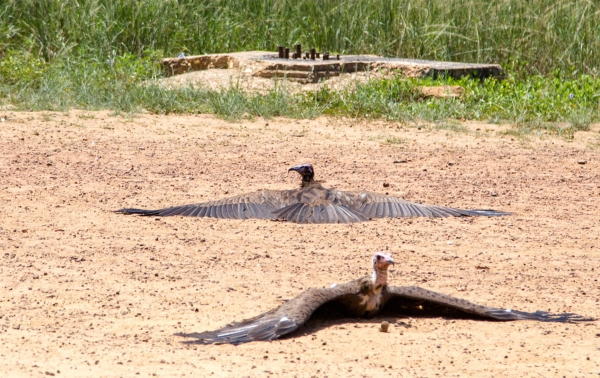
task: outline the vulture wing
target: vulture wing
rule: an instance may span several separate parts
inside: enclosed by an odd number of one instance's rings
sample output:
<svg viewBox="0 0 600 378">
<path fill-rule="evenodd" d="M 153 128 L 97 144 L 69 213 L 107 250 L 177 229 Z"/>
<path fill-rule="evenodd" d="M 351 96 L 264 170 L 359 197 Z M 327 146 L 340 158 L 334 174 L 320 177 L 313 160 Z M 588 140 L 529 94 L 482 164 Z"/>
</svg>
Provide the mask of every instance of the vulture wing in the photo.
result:
<svg viewBox="0 0 600 378">
<path fill-rule="evenodd" d="M 129 214 L 135 214 L 145 216 L 174 216 L 176 215 L 198 217 L 207 217 L 237 219 L 247 219 L 251 218 L 268 219 L 275 219 L 274 211 L 286 205 L 283 201 L 283 191 L 261 190 L 263 191 L 254 192 L 209 202 L 178 206 L 155 210 L 147 210 L 131 208 L 124 208 L 116 211 L 116 213 Z"/>
<path fill-rule="evenodd" d="M 408 287 L 386 287 L 384 293 L 384 303 L 395 298 L 401 299 L 405 298 L 450 308 L 485 318 L 508 321 L 509 320 L 533 320 L 549 322 L 565 322 L 592 321 L 593 319 L 570 313 L 556 314 L 540 311 L 532 313 L 508 309 L 504 309 L 484 306 L 475 304 L 466 300 L 438 293 L 418 287 L 410 286 Z"/>
<path fill-rule="evenodd" d="M 219 343 L 239 344 L 254 341 L 266 341 L 273 340 L 296 330 L 307 321 L 316 309 L 328 302 L 348 296 L 356 297 L 360 289 L 360 279 L 328 288 L 312 288 L 274 309 L 253 318 L 233 323 L 215 331 L 208 331 L 200 333 L 180 333 L 175 335 L 186 337 L 191 337 L 197 339 L 194 343 L 208 344 Z"/>
<path fill-rule="evenodd" d="M 511 214 L 492 210 L 466 210 L 413 203 L 402 199 L 372 192 L 348 192 L 323 188 L 320 183 L 302 188 L 282 191 L 265 190 L 203 203 L 185 205 L 153 210 L 148 210 L 133 208 L 123 208 L 115 212 L 125 214 L 135 214 L 145 216 L 183 216 L 240 219 L 256 218 L 261 219 L 279 219 L 297 223 L 350 223 L 367 221 L 371 218 L 398 217 L 498 216 Z"/>
<path fill-rule="evenodd" d="M 511 213 L 503 212 L 492 210 L 465 210 L 440 206 L 421 204 L 410 202 L 399 198 L 372 192 L 342 192 L 341 200 L 344 205 L 362 213 L 369 218 L 380 218 L 389 217 L 393 218 L 406 217 L 448 217 L 471 216 L 500 216 L 511 215 Z"/>
</svg>

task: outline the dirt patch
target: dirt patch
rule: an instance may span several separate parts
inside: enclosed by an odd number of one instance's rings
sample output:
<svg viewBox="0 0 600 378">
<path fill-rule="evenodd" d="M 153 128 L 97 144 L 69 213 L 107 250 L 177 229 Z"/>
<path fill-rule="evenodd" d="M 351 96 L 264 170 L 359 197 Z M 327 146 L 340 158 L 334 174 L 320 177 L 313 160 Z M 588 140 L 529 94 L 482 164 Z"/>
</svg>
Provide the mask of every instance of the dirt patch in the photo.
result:
<svg viewBox="0 0 600 378">
<path fill-rule="evenodd" d="M 600 373 L 600 324 L 503 323 L 437 318 L 399 319 L 412 326 L 395 325 L 397 318 L 323 320 L 311 323 L 294 337 L 269 343 L 203 346 L 182 344 L 176 333 L 208 330 L 270 309 L 309 287 L 343 282 L 368 273 L 369 257 L 378 249 L 392 252 L 397 262 L 389 277 L 393 285 L 416 285 L 488 305 L 531 311 L 573 312 L 600 318 L 598 270 L 600 265 L 600 164 L 598 124 L 569 143 L 560 139 L 519 140 L 497 133 L 498 125 L 466 123 L 467 133 L 408 128 L 401 124 L 324 118 L 298 121 L 283 119 L 230 123 L 208 116 L 163 116 L 141 115 L 129 120 L 100 113 L 74 112 L 66 113 L 10 113 L 0 125 L 0 350 L 2 375 L 111 376 L 210 376 L 466 376 L 594 375 Z M 352 225 L 301 225 L 279 222 L 121 216 L 110 211 L 126 206 L 150 208 L 204 201 L 264 188 L 281 189 L 297 186 L 297 176 L 285 173 L 289 166 L 303 162 L 314 163 L 317 176 L 336 188 L 387 192 L 413 201 L 466 208 L 490 208 L 515 212 L 513 217 L 465 219 L 386 219 Z M 391 323 L 389 333 L 378 332 L 383 319 Z"/>
</svg>

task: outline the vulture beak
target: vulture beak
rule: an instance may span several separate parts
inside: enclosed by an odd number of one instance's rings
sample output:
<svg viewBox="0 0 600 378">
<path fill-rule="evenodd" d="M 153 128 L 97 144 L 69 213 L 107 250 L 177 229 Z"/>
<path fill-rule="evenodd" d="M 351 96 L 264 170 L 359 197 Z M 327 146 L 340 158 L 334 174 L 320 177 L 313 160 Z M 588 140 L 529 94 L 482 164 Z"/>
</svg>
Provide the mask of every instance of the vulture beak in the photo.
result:
<svg viewBox="0 0 600 378">
<path fill-rule="evenodd" d="M 386 253 L 387 254 L 382 255 L 384 256 L 384 261 L 382 262 L 385 262 L 391 265 L 395 265 L 395 262 L 391 255 Z"/>
<path fill-rule="evenodd" d="M 300 173 L 301 173 L 301 169 L 302 171 L 303 166 L 295 166 L 290 168 L 289 167 L 288 172 L 293 171 Z"/>
</svg>

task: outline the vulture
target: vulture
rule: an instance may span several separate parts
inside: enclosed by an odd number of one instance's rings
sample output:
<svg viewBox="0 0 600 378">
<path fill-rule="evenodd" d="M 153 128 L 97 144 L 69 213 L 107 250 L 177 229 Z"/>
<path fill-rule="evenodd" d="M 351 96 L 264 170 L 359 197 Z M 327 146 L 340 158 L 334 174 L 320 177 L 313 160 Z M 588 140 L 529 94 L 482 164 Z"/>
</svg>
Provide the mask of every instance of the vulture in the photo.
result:
<svg viewBox="0 0 600 378">
<path fill-rule="evenodd" d="M 265 341 L 274 340 L 297 330 L 318 310 L 340 312 L 344 317 L 369 318 L 384 310 L 392 310 L 387 312 L 394 315 L 407 314 L 415 315 L 437 310 L 442 316 L 465 317 L 473 319 L 483 319 L 501 321 L 524 320 L 534 320 L 546 322 L 574 322 L 596 320 L 570 313 L 556 314 L 540 311 L 532 313 L 508 309 L 489 307 L 472 303 L 466 300 L 412 286 L 404 287 L 387 286 L 387 269 L 394 261 L 389 253 L 377 252 L 372 259 L 373 273 L 369 276 L 338 285 L 334 284 L 326 288 L 311 288 L 276 308 L 253 318 L 229 324 L 221 329 L 199 333 L 179 333 L 175 335 L 196 339 L 186 343 L 215 344 L 238 344 L 255 341 Z"/>
<path fill-rule="evenodd" d="M 302 176 L 301 188 L 280 191 L 272 190 L 263 190 L 208 202 L 178 206 L 155 210 L 148 210 L 132 208 L 122 208 L 115 213 L 134 214 L 145 216 L 180 216 L 244 219 L 254 218 L 263 219 L 272 219 L 300 223 L 348 223 L 368 221 L 373 218 L 428 217 L 491 216 L 503 216 L 512 214 L 493 210 L 466 210 L 447 207 L 414 203 L 395 197 L 368 191 L 352 192 L 324 188 L 319 181 L 314 180 L 314 170 L 311 164 L 302 164 L 289 168 L 288 172 L 295 171 Z"/>
</svg>

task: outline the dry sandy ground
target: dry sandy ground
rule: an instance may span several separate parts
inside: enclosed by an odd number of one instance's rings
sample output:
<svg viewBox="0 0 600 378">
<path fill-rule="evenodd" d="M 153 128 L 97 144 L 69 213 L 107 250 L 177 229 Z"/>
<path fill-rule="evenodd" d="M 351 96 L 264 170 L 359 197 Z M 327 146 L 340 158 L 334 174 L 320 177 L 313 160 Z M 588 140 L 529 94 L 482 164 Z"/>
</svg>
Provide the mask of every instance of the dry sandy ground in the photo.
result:
<svg viewBox="0 0 600 378">
<path fill-rule="evenodd" d="M 201 88 L 205 88 L 213 90 L 226 90 L 232 87 L 238 88 L 244 91 L 264 93 L 283 87 L 287 93 L 308 92 L 317 91 L 325 86 L 330 89 L 337 90 L 342 90 L 353 88 L 358 84 L 366 83 L 367 81 L 385 77 L 390 77 L 391 73 L 387 70 L 383 70 L 374 72 L 357 72 L 335 76 L 317 83 L 306 83 L 297 81 L 293 79 L 281 78 L 278 80 L 254 76 L 252 69 L 245 70 L 229 69 L 211 69 L 207 70 L 195 71 L 161 79 L 159 82 L 167 88 L 180 88 L 184 87 Z"/>
<path fill-rule="evenodd" d="M 512 139 L 499 133 L 496 125 L 468 124 L 469 133 L 455 133 L 381 122 L 370 123 L 340 119 L 247 121 L 233 124 L 208 116 L 157 116 L 141 114 L 130 120 L 102 113 L 74 112 L 67 113 L 4 113 L 8 118 L 0 124 L 0 376 L 297 376 L 301 377 L 456 376 L 597 376 L 600 372 L 600 323 L 558 324 L 522 321 L 505 323 L 432 317 L 313 320 L 294 337 L 276 341 L 238 345 L 188 345 L 174 333 L 203 331 L 271 309 L 309 287 L 348 281 L 369 272 L 369 259 L 376 250 L 389 250 L 399 263 L 391 270 L 391 284 L 420 286 L 487 305 L 533 311 L 573 312 L 600 318 L 600 156 L 598 124 L 591 132 L 578 133 L 572 143 L 556 138 Z M 285 173 L 290 165 L 311 161 L 328 186 L 386 192 L 414 201 L 466 208 L 492 208 L 516 213 L 506 218 L 441 219 L 386 219 L 351 225 L 300 225 L 281 222 L 123 216 L 110 211 L 126 206 L 152 208 L 203 201 L 265 188 L 282 189 L 298 185 L 298 175 Z M 405 322 L 393 324 L 389 333 L 377 332 L 382 320 Z"/>
</svg>

